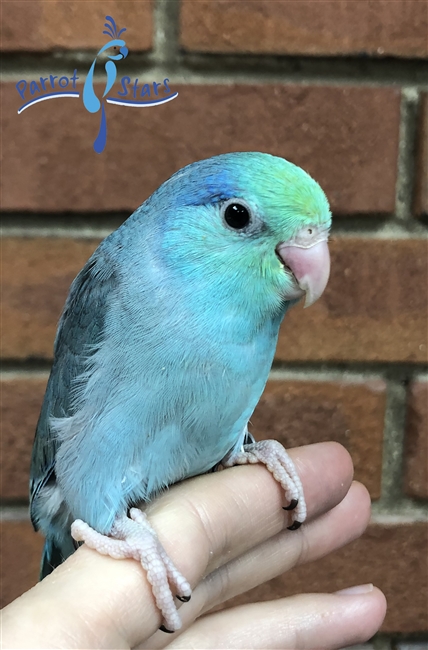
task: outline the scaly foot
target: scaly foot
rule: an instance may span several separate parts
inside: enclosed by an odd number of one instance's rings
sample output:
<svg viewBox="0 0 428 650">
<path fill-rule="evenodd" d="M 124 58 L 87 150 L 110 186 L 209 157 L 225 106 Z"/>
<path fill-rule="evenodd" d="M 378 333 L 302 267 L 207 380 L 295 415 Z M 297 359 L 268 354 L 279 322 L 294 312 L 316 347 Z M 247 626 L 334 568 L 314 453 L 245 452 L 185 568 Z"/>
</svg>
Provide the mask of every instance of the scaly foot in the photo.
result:
<svg viewBox="0 0 428 650">
<path fill-rule="evenodd" d="M 173 592 L 182 602 L 187 602 L 191 595 L 191 587 L 174 565 L 159 541 L 156 533 L 149 523 L 146 515 L 140 509 L 132 508 L 129 513 L 130 518 L 125 515 L 118 517 L 115 522 L 109 536 L 101 534 L 81 520 L 74 521 L 71 527 L 71 533 L 74 539 L 79 542 L 84 542 L 91 548 L 102 554 L 116 559 L 133 558 L 141 563 L 147 574 L 147 578 L 152 587 L 154 598 L 163 618 L 162 630 L 172 632 L 180 629 L 182 624 L 174 599 Z"/>
<path fill-rule="evenodd" d="M 221 466 L 225 468 L 237 465 L 253 464 L 260 463 L 264 464 L 274 477 L 280 484 L 284 490 L 286 499 L 290 504 L 283 509 L 292 511 L 292 523 L 289 527 L 290 530 L 297 530 L 306 518 L 307 512 L 303 489 L 300 479 L 297 473 L 293 462 L 284 448 L 280 443 L 274 440 L 265 440 L 248 444 L 244 444 L 242 450 L 234 453 L 227 457 L 221 462 Z"/>
</svg>

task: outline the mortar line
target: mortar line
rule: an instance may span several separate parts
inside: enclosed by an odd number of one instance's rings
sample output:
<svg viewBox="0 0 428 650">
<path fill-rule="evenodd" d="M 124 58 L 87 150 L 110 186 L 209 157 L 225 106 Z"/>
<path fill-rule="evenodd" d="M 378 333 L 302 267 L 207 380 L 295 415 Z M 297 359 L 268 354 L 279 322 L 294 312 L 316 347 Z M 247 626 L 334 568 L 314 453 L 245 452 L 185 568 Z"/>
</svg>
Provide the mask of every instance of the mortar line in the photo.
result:
<svg viewBox="0 0 428 650">
<path fill-rule="evenodd" d="M 2 239 L 13 238 L 50 238 L 65 239 L 100 240 L 105 238 L 115 230 L 115 228 L 105 227 L 89 227 L 41 226 L 18 226 L 4 226 L 1 233 Z"/>
<path fill-rule="evenodd" d="M 49 376 L 50 369 L 51 363 L 49 363 L 49 367 L 43 368 L 33 369 L 35 370 L 27 369 L 22 369 L 18 368 L 14 369 L 10 369 L 1 372 L 0 379 L 0 384 L 2 382 L 18 380 L 35 380 L 39 379 L 43 380 L 47 380 Z"/>
<path fill-rule="evenodd" d="M 215 83 L 269 84 L 267 83 L 324 86 L 357 86 L 372 87 L 413 85 L 424 90 L 428 85 L 427 80 L 428 72 L 425 68 L 425 63 L 415 62 L 411 69 L 402 66 L 396 61 L 377 61 L 373 58 L 365 62 L 369 65 L 362 64 L 357 58 L 332 57 L 328 58 L 316 57 L 283 56 L 262 58 L 262 56 L 223 57 L 219 59 L 217 55 L 188 55 L 184 54 L 180 56 L 176 82 L 183 81 L 190 84 Z"/>
<path fill-rule="evenodd" d="M 293 367 L 293 364 L 288 364 L 285 368 L 274 367 L 269 374 L 269 381 L 277 382 L 282 381 L 303 381 L 336 382 L 341 381 L 358 384 L 385 379 L 385 370 L 381 369 L 378 371 L 356 369 L 351 367 L 340 369 L 334 367 L 330 368 L 323 367 L 312 364 L 312 367 L 304 368 Z M 47 379 L 50 371 L 51 361 L 46 361 L 38 363 L 34 368 L 28 367 L 19 367 L 19 364 L 14 364 L 11 361 L 10 367 L 1 371 L 0 381 Z"/>
<path fill-rule="evenodd" d="M 29 510 L 29 504 L 22 504 L 16 505 L 4 503 L 0 505 L 0 522 L 9 521 L 30 521 Z"/>
<path fill-rule="evenodd" d="M 166 67 L 170 74 L 172 69 L 177 67 L 178 53 L 179 25 L 179 17 L 180 3 L 176 0 L 155 0 L 153 15 L 154 29 L 153 28 L 154 40 L 154 46 L 152 54 L 155 63 L 154 68 L 165 68 L 164 72 L 167 72 Z M 163 75 L 168 77 L 168 74 Z"/>
<path fill-rule="evenodd" d="M 392 650 L 392 644 L 393 642 L 392 635 L 382 633 L 378 633 L 372 638 L 371 643 L 364 644 L 361 646 L 361 650 L 365 649 L 370 650 L 371 646 L 375 650 Z"/>
<path fill-rule="evenodd" d="M 406 501 L 399 505 L 381 508 L 376 501 L 372 503 L 372 513 L 370 523 L 380 525 L 385 525 L 389 526 L 396 525 L 403 525 L 415 523 L 428 523 L 428 502 L 422 502 L 418 503 L 410 499 Z"/>
<path fill-rule="evenodd" d="M 428 650 L 428 632 L 413 632 L 409 631 L 407 632 L 400 632 L 390 633 L 392 646 L 390 650 Z M 378 650 L 376 647 L 374 650 Z M 383 650 L 383 648 L 379 649 Z"/>
<path fill-rule="evenodd" d="M 66 217 L 62 215 L 19 214 L 7 213 L 2 214 L 3 225 L 1 231 L 3 238 L 20 237 L 40 237 L 89 239 L 104 238 L 123 223 L 131 214 L 131 210 L 117 217 L 101 216 L 93 216 L 80 213 Z M 385 240 L 420 239 L 426 239 L 428 229 L 416 219 L 386 219 L 376 215 L 372 216 L 367 215 L 363 217 L 333 217 L 332 237 Z"/>
<path fill-rule="evenodd" d="M 400 113 L 399 144 L 397 162 L 396 203 L 396 214 L 397 218 L 406 221 L 416 221 L 412 214 L 414 188 L 415 186 L 415 153 L 417 133 L 417 117 L 420 101 L 420 97 L 417 89 L 410 87 L 403 87 L 402 91 Z"/>
<path fill-rule="evenodd" d="M 407 391 L 404 380 L 388 378 L 387 383 L 387 396 L 385 414 L 382 461 L 381 496 L 376 505 L 377 510 L 381 511 L 386 509 L 397 508 L 407 500 L 403 493 L 404 446 Z"/>
<path fill-rule="evenodd" d="M 135 75 L 150 80 L 154 77 L 174 73 L 171 82 L 192 84 L 209 83 L 301 83 L 315 85 L 414 86 L 420 89 L 428 88 L 428 61 L 415 59 L 411 60 L 392 58 L 378 59 L 372 58 L 364 60 L 357 57 L 310 57 L 283 55 L 250 55 L 240 56 L 181 53 L 178 44 L 179 3 L 166 0 L 157 0 L 155 10 L 154 49 L 149 52 L 134 52 L 121 65 L 121 75 Z M 3 52 L 3 79 L 12 81 L 55 73 L 67 75 L 73 67 L 90 66 L 96 49 L 76 52 L 34 53 L 19 54 Z M 94 75 L 95 82 L 99 77 L 100 72 Z"/>
<path fill-rule="evenodd" d="M 351 383 L 362 383 L 380 380 L 387 382 L 391 380 L 400 382 L 423 381 L 428 381 L 428 364 L 413 364 L 397 361 L 386 362 L 358 361 L 346 361 L 340 362 L 319 360 L 321 361 L 274 361 L 269 377 L 273 381 L 304 380 L 323 381 L 343 381 Z"/>
<path fill-rule="evenodd" d="M 334 382 L 343 382 L 351 384 L 362 384 L 372 381 L 385 380 L 385 369 L 380 369 L 376 372 L 371 369 L 360 369 L 349 367 L 340 368 L 334 367 L 325 367 L 325 365 L 305 367 L 301 368 L 293 367 L 293 364 L 287 364 L 283 367 L 274 366 L 269 375 L 269 380 L 273 382 L 288 381 L 295 381 Z"/>
<path fill-rule="evenodd" d="M 418 364 L 395 361 L 388 362 L 354 361 L 321 361 L 274 361 L 269 378 L 273 381 L 302 380 L 329 381 L 345 380 L 359 383 L 363 381 L 368 381 L 382 379 L 386 381 L 393 380 L 400 382 L 418 380 L 428 380 L 428 366 L 424 364 Z M 30 360 L 8 359 L 3 359 L 2 364 L 1 379 L 6 380 L 18 378 L 29 378 L 46 377 L 50 371 L 52 359 L 39 358 Z"/>
</svg>

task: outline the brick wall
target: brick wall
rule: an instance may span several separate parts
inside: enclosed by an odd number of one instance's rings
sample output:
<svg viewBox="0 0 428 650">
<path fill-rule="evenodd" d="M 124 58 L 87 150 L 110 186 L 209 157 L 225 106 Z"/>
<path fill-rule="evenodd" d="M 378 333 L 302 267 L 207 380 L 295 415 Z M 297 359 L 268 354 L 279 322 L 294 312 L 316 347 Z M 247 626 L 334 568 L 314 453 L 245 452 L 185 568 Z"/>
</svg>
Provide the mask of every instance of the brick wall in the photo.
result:
<svg viewBox="0 0 428 650">
<path fill-rule="evenodd" d="M 367 485 L 373 498 L 373 521 L 363 538 L 314 566 L 304 566 L 244 597 L 265 599 L 302 590 L 331 590 L 371 580 L 386 592 L 389 607 L 382 633 L 374 643 L 379 648 L 420 648 L 427 639 L 427 426 L 427 252 L 425 228 L 428 217 L 427 145 L 428 125 L 427 6 L 424 0 L 225 1 L 221 0 L 66 2 L 2 2 L 3 83 L 2 88 L 2 204 L 4 223 L 2 297 L 3 341 L 1 492 L 3 511 L 2 603 L 6 604 L 36 581 L 42 540 L 31 530 L 26 507 L 29 462 L 33 435 L 49 369 L 56 323 L 72 279 L 99 242 L 176 169 L 197 159 L 232 150 L 261 150 L 286 157 L 311 172 L 327 192 L 334 214 L 331 281 L 323 298 L 309 310 L 294 309 L 283 326 L 271 380 L 252 421 L 258 437 L 274 436 L 292 446 L 332 438 L 347 446 L 354 459 L 356 477 Z M 108 105 L 108 149 L 99 157 L 90 148 L 99 122 L 71 100 L 43 101 L 17 116 L 20 100 L 14 84 L 49 74 L 69 76 L 76 67 L 83 77 L 104 40 L 102 26 L 106 14 L 114 15 L 120 27 L 126 26 L 129 55 L 118 72 L 144 83 L 168 78 L 180 97 L 170 103 L 145 111 Z"/>
</svg>

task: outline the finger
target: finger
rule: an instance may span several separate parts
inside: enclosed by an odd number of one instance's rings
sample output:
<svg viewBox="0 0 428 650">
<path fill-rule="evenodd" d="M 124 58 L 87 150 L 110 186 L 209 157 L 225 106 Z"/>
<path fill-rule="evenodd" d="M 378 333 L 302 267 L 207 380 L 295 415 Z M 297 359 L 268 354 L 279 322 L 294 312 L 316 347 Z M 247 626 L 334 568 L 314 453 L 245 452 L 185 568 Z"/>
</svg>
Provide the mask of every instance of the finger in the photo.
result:
<svg viewBox="0 0 428 650">
<path fill-rule="evenodd" d="M 354 482 L 345 498 L 336 506 L 321 516 L 313 520 L 299 530 L 297 535 L 290 536 L 285 530 L 213 572 L 201 582 L 196 591 L 205 593 L 195 593 L 193 599 L 196 605 L 199 597 L 203 598 L 205 602 L 201 611 L 207 611 L 213 607 L 264 583 L 299 565 L 319 559 L 356 539 L 362 535 L 370 521 L 371 505 L 370 496 L 367 490 L 362 484 Z"/>
<path fill-rule="evenodd" d="M 215 606 L 249 590 L 301 564 L 316 560 L 359 537 L 364 531 L 370 519 L 370 495 L 361 483 L 353 483 L 347 495 L 336 507 L 317 518 L 291 535 L 285 530 L 216 570 L 206 577 L 195 589 L 190 603 L 180 611 L 183 621 L 183 630 L 187 629 L 195 619 Z M 140 647 L 161 648 L 168 646 L 170 640 L 157 633 Z"/>
<path fill-rule="evenodd" d="M 209 474 L 176 486 L 153 504 L 147 511 L 152 520 L 167 551 L 171 548 L 171 558 L 181 564 L 180 569 L 191 581 L 198 580 L 215 569 L 286 528 L 289 522 L 288 515 L 282 508 L 283 502 L 282 489 L 265 468 L 259 465 L 230 468 L 218 474 Z M 338 443 L 328 442 L 290 450 L 290 455 L 295 463 L 302 481 L 308 506 L 308 520 L 316 517 L 332 508 L 344 498 L 352 482 L 353 470 L 352 461 L 347 451 Z M 198 537 L 198 543 L 185 556 L 180 550 L 179 531 L 188 530 Z M 171 539 L 171 531 L 175 531 L 174 540 Z M 168 531 L 164 537 L 164 530 Z"/>
<path fill-rule="evenodd" d="M 182 570 L 187 577 L 205 565 L 205 572 L 199 575 L 199 579 L 253 547 L 275 535 L 286 527 L 288 522 L 282 509 L 282 491 L 263 466 L 245 466 L 226 470 L 218 475 L 211 474 L 175 487 L 172 491 L 154 504 L 151 513 L 161 536 L 163 530 L 158 524 L 172 512 L 173 524 L 169 518 L 170 528 L 178 532 L 184 521 L 187 529 L 196 522 L 199 532 L 199 540 L 184 557 L 178 553 L 172 559 L 178 563 L 189 561 L 189 566 Z M 323 443 L 290 451 L 301 476 L 307 499 L 309 520 L 327 511 L 341 501 L 346 494 L 352 481 L 353 468 L 349 453 L 337 443 Z M 191 612 L 194 619 L 197 615 L 198 599 L 193 598 L 180 612 L 190 622 L 187 612 Z M 185 492 L 185 508 L 181 510 L 177 496 Z M 299 532 L 283 531 L 290 539 L 296 534 L 300 540 Z M 166 547 L 173 540 L 160 537 Z M 196 520 L 190 516 L 197 510 Z M 216 490 L 210 489 L 215 480 Z M 160 643 L 166 646 L 167 640 L 163 639 Z M 177 535 L 175 544 L 181 543 Z M 203 530 L 199 529 L 202 522 Z"/>
<path fill-rule="evenodd" d="M 208 573 L 242 553 L 275 535 L 287 525 L 287 517 L 282 509 L 282 493 L 272 476 L 261 466 L 243 466 L 196 478 L 175 487 L 154 503 L 150 511 L 151 521 L 168 553 L 180 571 L 195 585 Z M 63 620 L 66 637 L 73 633 L 78 639 L 77 646 L 69 643 L 68 647 L 105 647 L 105 638 L 121 636 L 132 647 L 157 629 L 161 622 L 149 585 L 139 564 L 132 560 L 117 561 L 88 549 L 84 545 L 39 585 L 23 596 L 16 611 L 16 603 L 12 604 L 18 618 L 27 615 L 31 619 L 44 600 L 56 627 L 61 627 Z M 347 493 L 352 477 L 352 463 L 348 453 L 337 443 L 322 443 L 290 451 L 302 479 L 311 518 L 338 504 Z M 74 633 L 69 623 L 73 620 L 85 621 Z M 98 630 L 103 630 L 102 638 L 95 639 Z M 122 647 L 116 638 L 114 647 Z"/>
<path fill-rule="evenodd" d="M 167 646 L 172 649 L 189 648 L 210 649 L 223 647 L 252 649 L 289 648 L 303 650 L 324 649 L 329 650 L 367 641 L 381 626 L 386 610 L 385 596 L 377 589 L 370 586 L 372 590 L 366 593 L 354 594 L 305 594 L 275 601 L 245 605 L 206 616 L 198 620 L 190 629 L 171 641 Z"/>
</svg>

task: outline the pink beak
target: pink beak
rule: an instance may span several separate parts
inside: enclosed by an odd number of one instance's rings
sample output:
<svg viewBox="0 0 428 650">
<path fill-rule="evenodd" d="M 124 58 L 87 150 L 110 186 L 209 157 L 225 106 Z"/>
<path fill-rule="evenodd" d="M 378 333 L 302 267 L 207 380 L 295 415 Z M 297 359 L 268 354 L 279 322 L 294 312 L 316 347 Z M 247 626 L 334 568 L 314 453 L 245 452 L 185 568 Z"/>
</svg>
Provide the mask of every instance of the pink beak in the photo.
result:
<svg viewBox="0 0 428 650">
<path fill-rule="evenodd" d="M 328 245 L 326 240 L 318 240 L 312 245 L 305 247 L 296 244 L 282 243 L 277 248 L 277 253 L 286 267 L 291 271 L 298 285 L 299 289 L 296 288 L 296 295 L 290 296 L 291 299 L 299 297 L 305 292 L 306 296 L 305 303 L 305 308 L 310 306 L 321 296 L 325 289 L 329 278 L 330 268 L 330 259 Z"/>
</svg>

